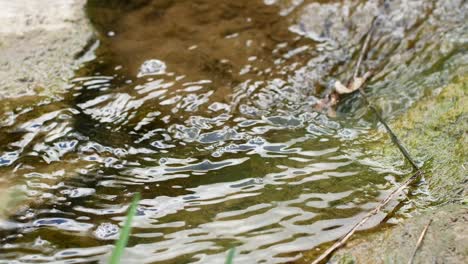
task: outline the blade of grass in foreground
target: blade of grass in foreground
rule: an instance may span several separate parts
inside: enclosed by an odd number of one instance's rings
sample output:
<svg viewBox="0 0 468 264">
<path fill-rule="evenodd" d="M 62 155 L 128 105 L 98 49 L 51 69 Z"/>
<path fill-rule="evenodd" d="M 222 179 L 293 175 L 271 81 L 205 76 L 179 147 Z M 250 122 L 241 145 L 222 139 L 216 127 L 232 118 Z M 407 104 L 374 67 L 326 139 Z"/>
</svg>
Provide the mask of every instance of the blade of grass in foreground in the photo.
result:
<svg viewBox="0 0 468 264">
<path fill-rule="evenodd" d="M 233 264 L 233 262 L 235 251 L 235 247 L 231 248 L 228 252 L 228 253 L 225 264 Z"/>
<path fill-rule="evenodd" d="M 130 235 L 133 218 L 136 213 L 138 204 L 140 199 L 140 193 L 136 193 L 130 206 L 128 211 L 126 220 L 124 225 L 122 229 L 121 230 L 119 238 L 112 253 L 112 255 L 109 263 L 112 264 L 119 264 L 123 253 L 127 244 Z"/>
</svg>

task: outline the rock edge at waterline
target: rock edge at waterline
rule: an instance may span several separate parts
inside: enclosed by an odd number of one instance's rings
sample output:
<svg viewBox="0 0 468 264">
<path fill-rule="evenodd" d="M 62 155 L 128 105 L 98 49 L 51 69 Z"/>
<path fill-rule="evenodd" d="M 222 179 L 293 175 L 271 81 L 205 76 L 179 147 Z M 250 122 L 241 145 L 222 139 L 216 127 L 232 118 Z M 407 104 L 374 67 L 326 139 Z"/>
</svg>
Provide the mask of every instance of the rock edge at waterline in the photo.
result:
<svg viewBox="0 0 468 264">
<path fill-rule="evenodd" d="M 415 212 L 415 216 L 405 220 L 393 227 L 386 228 L 382 231 L 367 235 L 359 235 L 348 243 L 344 248 L 337 251 L 330 263 L 407 263 L 414 251 L 419 237 L 431 218 L 431 223 L 413 262 L 415 263 L 468 263 L 468 208 L 467 204 L 468 180 L 466 169 L 468 165 L 466 157 L 467 149 L 468 113 L 467 109 L 466 96 L 468 89 L 468 75 L 437 91 L 438 94 L 431 96 L 419 102 L 406 113 L 392 123 L 392 127 L 413 154 L 420 160 L 426 160 L 423 168 L 426 173 L 425 179 L 430 195 L 435 202 L 433 206 Z M 387 154 L 396 155 L 396 151 L 388 150 Z"/>
<path fill-rule="evenodd" d="M 0 59 L 0 100 L 20 97 L 30 95 L 50 95 L 63 89 L 67 84 L 67 80 L 72 77 L 74 71 L 80 62 L 76 60 L 77 55 L 81 52 L 91 38 L 93 32 L 85 14 L 84 7 L 86 0 L 54 0 L 42 1 L 20 0 L 0 0 Z"/>
</svg>

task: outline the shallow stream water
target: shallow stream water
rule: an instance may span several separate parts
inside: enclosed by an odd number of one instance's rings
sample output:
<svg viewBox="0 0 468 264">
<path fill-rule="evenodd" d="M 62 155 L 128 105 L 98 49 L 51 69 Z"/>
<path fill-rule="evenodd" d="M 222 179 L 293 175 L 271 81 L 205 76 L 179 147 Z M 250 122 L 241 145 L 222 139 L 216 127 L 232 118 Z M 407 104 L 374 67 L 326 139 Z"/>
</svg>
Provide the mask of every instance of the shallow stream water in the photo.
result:
<svg viewBox="0 0 468 264">
<path fill-rule="evenodd" d="M 35 103 L 5 103 L 0 116 L 0 184 L 13 185 L 26 194 L 27 208 L 1 222 L 0 263 L 106 263 L 133 195 L 139 191 L 142 195 L 123 263 L 223 263 L 228 249 L 236 246 L 235 263 L 265 263 L 306 262 L 302 252 L 313 250 L 320 254 L 324 245 L 340 237 L 386 196 L 412 169 L 401 157 L 388 157 L 382 151 L 390 142 L 357 94 L 344 96 L 334 114 L 316 112 L 313 105 L 331 89 L 334 80 L 345 80 L 351 76 L 364 38 L 373 18 L 377 15 L 377 27 L 363 68 L 376 74 L 366 90 L 388 121 L 402 113 L 422 97 L 437 93 L 440 87 L 462 73 L 467 61 L 467 2 L 462 0 L 420 1 L 390 1 L 222 0 L 129 0 L 90 0 L 87 5 L 88 15 L 97 32 L 96 38 L 79 57 L 84 62 L 66 92 L 51 98 L 38 98 Z M 383 221 L 390 225 L 417 208 L 417 204 L 404 200 L 400 205 L 394 204 L 387 210 L 393 212 Z M 430 194 L 422 186 L 409 195 L 423 196 L 431 202 Z M 365 228 L 375 228 L 384 214 L 375 217 Z"/>
</svg>

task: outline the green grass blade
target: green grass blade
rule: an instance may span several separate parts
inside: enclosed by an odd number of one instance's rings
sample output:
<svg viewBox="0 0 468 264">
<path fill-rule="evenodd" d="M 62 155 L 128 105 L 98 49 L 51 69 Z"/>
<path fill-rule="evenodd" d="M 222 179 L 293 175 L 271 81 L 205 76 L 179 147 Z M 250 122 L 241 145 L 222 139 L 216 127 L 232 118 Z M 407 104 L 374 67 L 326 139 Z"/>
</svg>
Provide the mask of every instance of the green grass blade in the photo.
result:
<svg viewBox="0 0 468 264">
<path fill-rule="evenodd" d="M 228 253 L 225 264 L 233 264 L 233 261 L 235 253 L 235 247 L 231 248 L 228 252 Z"/>
<path fill-rule="evenodd" d="M 112 253 L 111 258 L 109 263 L 112 264 L 119 264 L 129 238 L 131 230 L 131 226 L 133 219 L 134 215 L 136 214 L 137 208 L 140 198 L 140 193 L 136 193 L 130 206 L 127 215 L 125 223 L 122 229 L 121 230 L 119 238 L 116 243 L 115 247 Z"/>
</svg>

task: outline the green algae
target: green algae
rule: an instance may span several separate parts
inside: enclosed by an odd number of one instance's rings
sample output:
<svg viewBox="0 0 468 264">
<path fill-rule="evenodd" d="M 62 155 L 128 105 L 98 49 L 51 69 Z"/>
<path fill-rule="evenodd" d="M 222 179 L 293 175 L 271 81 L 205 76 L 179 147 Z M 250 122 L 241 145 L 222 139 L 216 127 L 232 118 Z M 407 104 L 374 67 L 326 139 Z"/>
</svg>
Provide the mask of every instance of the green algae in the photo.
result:
<svg viewBox="0 0 468 264">
<path fill-rule="evenodd" d="M 425 163 L 423 167 L 425 171 L 431 194 L 441 203 L 448 203 L 462 200 L 466 195 L 466 164 L 468 120 L 466 94 L 468 90 L 468 77 L 465 76 L 442 89 L 439 95 L 435 95 L 425 99 L 418 103 L 405 115 L 396 120 L 391 125 L 412 154 L 419 160 Z"/>
</svg>

